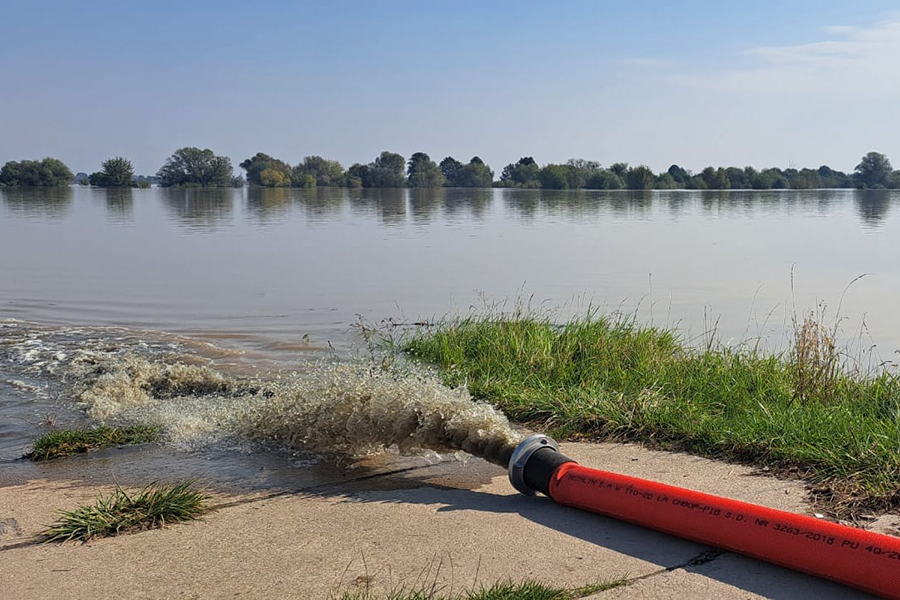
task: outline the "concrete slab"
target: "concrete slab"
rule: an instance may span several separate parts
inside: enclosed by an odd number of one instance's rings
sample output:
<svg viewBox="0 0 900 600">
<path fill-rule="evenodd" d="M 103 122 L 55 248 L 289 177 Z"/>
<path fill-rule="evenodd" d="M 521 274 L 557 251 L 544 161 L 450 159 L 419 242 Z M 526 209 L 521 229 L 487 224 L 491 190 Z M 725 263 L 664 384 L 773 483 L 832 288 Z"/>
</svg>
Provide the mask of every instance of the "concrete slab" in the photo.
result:
<svg viewBox="0 0 900 600">
<path fill-rule="evenodd" d="M 276 484 L 242 486 L 231 477 L 209 483 L 223 507 L 198 522 L 81 544 L 39 545 L 30 542 L 57 510 L 89 501 L 98 491 L 110 489 L 111 482 L 37 478 L 0 485 L 0 524 L 12 519 L 17 524 L 0 535 L 0 587 L 4 600 L 55 598 L 328 598 L 349 590 L 369 590 L 375 599 L 386 590 L 428 584 L 448 593 L 477 584 L 533 578 L 549 584 L 575 586 L 621 576 L 634 580 L 629 586 L 605 592 L 597 598 L 824 598 L 866 598 L 845 588 L 728 553 L 703 564 L 689 564 L 709 551 L 703 546 L 588 513 L 557 506 L 547 498 L 519 496 L 511 489 L 502 470 L 477 459 L 433 465 L 407 459 L 392 465 L 390 457 L 375 466 L 354 469 L 339 477 L 320 477 L 295 486 L 301 477 Z M 629 444 L 565 444 L 562 451 L 584 464 L 799 512 L 807 511 L 802 484 L 754 475 L 752 469 L 679 454 L 649 451 Z"/>
</svg>

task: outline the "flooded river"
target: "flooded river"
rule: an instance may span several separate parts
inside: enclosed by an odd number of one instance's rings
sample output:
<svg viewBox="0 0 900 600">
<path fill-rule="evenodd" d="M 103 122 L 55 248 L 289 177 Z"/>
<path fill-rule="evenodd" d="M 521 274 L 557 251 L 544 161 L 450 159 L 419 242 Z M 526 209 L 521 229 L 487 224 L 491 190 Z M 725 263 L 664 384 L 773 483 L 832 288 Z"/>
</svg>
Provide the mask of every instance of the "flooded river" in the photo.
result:
<svg viewBox="0 0 900 600">
<path fill-rule="evenodd" d="M 823 310 L 829 323 L 840 309 L 842 340 L 858 350 L 874 347 L 884 360 L 896 360 L 900 341 L 900 312 L 895 308 L 900 292 L 900 192 L 833 190 L 750 192 L 617 192 L 514 190 L 346 190 L 340 189 L 116 190 L 69 188 L 58 190 L 0 189 L 0 459 L 15 459 L 49 423 L 85 423 L 85 405 L 75 406 L 86 386 L 85 357 L 185 363 L 259 381 L 284 377 L 314 360 L 353 357 L 360 344 L 351 326 L 361 318 L 370 321 L 422 322 L 479 310 L 510 310 L 518 300 L 561 320 L 592 307 L 637 315 L 638 320 L 678 328 L 686 339 L 703 342 L 713 330 L 720 341 L 733 343 L 760 338 L 770 348 L 783 348 L 793 315 Z"/>
</svg>

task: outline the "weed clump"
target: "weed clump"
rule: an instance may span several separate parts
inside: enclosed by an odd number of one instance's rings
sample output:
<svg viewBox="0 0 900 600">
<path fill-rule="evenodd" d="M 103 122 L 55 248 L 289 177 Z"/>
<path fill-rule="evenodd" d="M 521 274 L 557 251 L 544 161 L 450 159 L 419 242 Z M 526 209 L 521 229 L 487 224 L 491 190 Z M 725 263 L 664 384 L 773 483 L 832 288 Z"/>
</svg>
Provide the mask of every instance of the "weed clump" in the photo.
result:
<svg viewBox="0 0 900 600">
<path fill-rule="evenodd" d="M 112 494 L 106 497 L 99 497 L 94 504 L 80 507 L 72 511 L 60 511 L 61 517 L 43 532 L 46 542 L 86 541 L 96 537 L 111 536 L 126 532 L 164 527 L 168 524 L 196 519 L 208 510 L 205 494 L 193 488 L 193 480 L 172 484 L 151 484 L 130 494 L 118 485 Z"/>
<path fill-rule="evenodd" d="M 155 441 L 159 436 L 160 430 L 158 426 L 138 424 L 120 428 L 104 426 L 90 429 L 72 429 L 52 431 L 33 441 L 33 451 L 27 456 L 35 461 L 40 461 L 75 455 L 110 447 L 145 443 Z"/>
<path fill-rule="evenodd" d="M 794 372 L 795 399 L 802 401 L 817 401 L 829 403 L 837 400 L 842 386 L 842 372 L 839 354 L 832 334 L 820 322 L 808 316 L 799 324 L 795 323 L 793 344 L 790 356 L 790 364 Z"/>
</svg>

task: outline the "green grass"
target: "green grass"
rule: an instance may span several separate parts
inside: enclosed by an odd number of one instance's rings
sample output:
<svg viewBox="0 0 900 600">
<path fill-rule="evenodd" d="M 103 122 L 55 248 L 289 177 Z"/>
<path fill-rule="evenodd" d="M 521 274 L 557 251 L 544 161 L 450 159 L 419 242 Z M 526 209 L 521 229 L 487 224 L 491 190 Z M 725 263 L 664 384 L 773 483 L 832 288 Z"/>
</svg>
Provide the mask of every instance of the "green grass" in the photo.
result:
<svg viewBox="0 0 900 600">
<path fill-rule="evenodd" d="M 114 492 L 106 497 L 98 497 L 94 504 L 83 506 L 71 511 L 60 511 L 60 518 L 43 532 L 46 542 L 86 541 L 96 537 L 112 536 L 127 532 L 163 527 L 169 524 L 196 519 L 208 510 L 205 494 L 193 488 L 193 480 L 170 484 L 151 484 L 131 493 L 118 486 Z"/>
<path fill-rule="evenodd" d="M 80 429 L 58 430 L 52 431 L 35 440 L 32 452 L 27 456 L 35 461 L 46 460 L 74 455 L 109 447 L 136 444 L 150 442 L 157 439 L 160 431 L 159 427 L 146 425 L 136 425 L 122 428 L 112 427 L 99 427 L 91 429 Z"/>
<path fill-rule="evenodd" d="M 862 375 L 847 368 L 829 333 L 812 319 L 797 324 L 792 348 L 780 355 L 769 355 L 751 348 L 689 348 L 673 331 L 640 325 L 631 320 L 593 315 L 560 326 L 542 318 L 482 316 L 444 323 L 429 331 L 419 331 L 400 345 L 408 355 L 440 367 L 447 385 L 466 384 L 473 395 L 496 404 L 513 419 L 545 427 L 562 436 L 641 441 L 657 447 L 684 450 L 701 455 L 763 465 L 804 478 L 837 515 L 852 516 L 862 510 L 877 510 L 900 506 L 900 379 L 894 371 Z"/>
<path fill-rule="evenodd" d="M 411 591 L 396 591 L 382 597 L 374 596 L 366 592 L 345 593 L 340 600 L 575 600 L 626 584 L 626 579 L 613 579 L 577 588 L 564 588 L 549 586 L 531 580 L 520 583 L 501 583 L 486 587 L 482 587 L 451 596 L 441 594 L 431 589 Z"/>
</svg>

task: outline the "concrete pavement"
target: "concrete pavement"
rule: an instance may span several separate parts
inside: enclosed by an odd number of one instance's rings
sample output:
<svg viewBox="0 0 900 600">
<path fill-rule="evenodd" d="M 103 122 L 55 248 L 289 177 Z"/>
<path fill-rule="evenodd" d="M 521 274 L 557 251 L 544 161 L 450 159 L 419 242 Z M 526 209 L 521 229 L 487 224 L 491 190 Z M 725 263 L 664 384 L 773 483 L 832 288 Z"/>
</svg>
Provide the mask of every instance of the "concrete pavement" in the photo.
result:
<svg viewBox="0 0 900 600">
<path fill-rule="evenodd" d="M 547 498 L 515 494 L 501 469 L 477 459 L 428 465 L 423 459 L 388 457 L 366 462 L 351 470 L 320 469 L 314 477 L 295 467 L 296 480 L 279 478 L 264 485 L 242 486 L 240 478 L 207 478 L 219 509 L 197 522 L 80 544 L 46 545 L 33 540 L 58 509 L 73 508 L 112 488 L 108 462 L 122 468 L 123 461 L 102 455 L 66 461 L 55 467 L 12 465 L 0 479 L 0 589 L 4 600 L 42 598 L 99 600 L 117 598 L 330 598 L 348 591 L 369 591 L 374 599 L 388 590 L 427 584 L 448 594 L 474 585 L 529 578 L 559 586 L 579 586 L 605 579 L 626 577 L 629 584 L 594 596 L 602 600 L 685 598 L 700 600 L 809 598 L 859 600 L 870 597 L 825 581 L 595 515 L 555 505 Z M 631 444 L 563 444 L 564 453 L 587 465 L 797 512 L 809 512 L 803 484 L 753 474 L 753 469 L 680 454 L 650 451 Z M 148 454 L 136 451 L 125 457 L 139 464 Z M 888 514 L 878 525 L 892 528 L 896 519 Z"/>
</svg>

